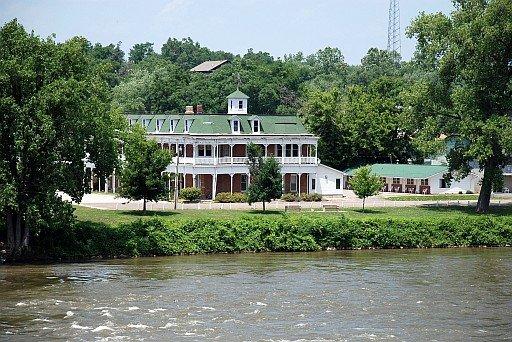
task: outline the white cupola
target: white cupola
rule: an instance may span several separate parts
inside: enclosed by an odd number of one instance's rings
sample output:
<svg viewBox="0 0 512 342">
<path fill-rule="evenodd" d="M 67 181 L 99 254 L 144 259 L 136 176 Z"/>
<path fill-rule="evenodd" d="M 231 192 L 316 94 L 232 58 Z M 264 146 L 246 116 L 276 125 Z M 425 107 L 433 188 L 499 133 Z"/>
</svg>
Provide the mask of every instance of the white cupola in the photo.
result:
<svg viewBox="0 0 512 342">
<path fill-rule="evenodd" d="M 249 96 L 248 96 L 237 89 L 236 91 L 227 96 L 228 102 L 228 114 L 247 114 L 248 112 L 248 102 Z"/>
</svg>

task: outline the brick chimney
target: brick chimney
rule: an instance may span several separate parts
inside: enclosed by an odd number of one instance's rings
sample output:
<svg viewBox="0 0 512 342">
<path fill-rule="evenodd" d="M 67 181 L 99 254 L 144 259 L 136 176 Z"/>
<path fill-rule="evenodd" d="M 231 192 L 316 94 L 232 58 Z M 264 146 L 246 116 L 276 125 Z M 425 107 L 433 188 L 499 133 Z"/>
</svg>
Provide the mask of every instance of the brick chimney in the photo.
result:
<svg viewBox="0 0 512 342">
<path fill-rule="evenodd" d="M 199 114 L 203 114 L 203 105 L 201 104 L 197 104 L 196 109 L 196 113 Z"/>
<path fill-rule="evenodd" d="M 185 110 L 185 114 L 194 114 L 194 107 L 192 106 L 186 106 Z"/>
</svg>

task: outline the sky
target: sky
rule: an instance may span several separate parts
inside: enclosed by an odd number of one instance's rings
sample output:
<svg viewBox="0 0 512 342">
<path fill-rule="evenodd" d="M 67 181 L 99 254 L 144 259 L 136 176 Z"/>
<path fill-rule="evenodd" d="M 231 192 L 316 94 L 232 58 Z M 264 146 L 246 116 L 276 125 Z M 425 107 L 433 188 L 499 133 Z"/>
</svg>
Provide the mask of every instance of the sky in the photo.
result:
<svg viewBox="0 0 512 342">
<path fill-rule="evenodd" d="M 153 42 L 157 52 L 170 36 L 179 39 L 188 37 L 213 50 L 222 50 L 242 55 L 250 48 L 256 51 L 265 51 L 277 57 L 300 51 L 307 55 L 327 46 L 340 48 L 349 64 L 358 64 L 371 46 L 386 50 L 389 0 L 151 0 L 144 1 L 124 0 L 0 0 L 0 21 L 1 25 L 15 18 L 29 30 L 44 38 L 55 33 L 57 41 L 64 41 L 74 36 L 83 36 L 92 42 L 104 44 L 122 42 L 122 48 L 127 53 L 135 43 Z M 404 36 L 405 29 L 421 11 L 449 13 L 453 8 L 450 0 L 401 0 L 400 4 L 401 16 L 402 50 L 403 59 L 409 60 L 414 53 L 415 41 Z"/>
</svg>

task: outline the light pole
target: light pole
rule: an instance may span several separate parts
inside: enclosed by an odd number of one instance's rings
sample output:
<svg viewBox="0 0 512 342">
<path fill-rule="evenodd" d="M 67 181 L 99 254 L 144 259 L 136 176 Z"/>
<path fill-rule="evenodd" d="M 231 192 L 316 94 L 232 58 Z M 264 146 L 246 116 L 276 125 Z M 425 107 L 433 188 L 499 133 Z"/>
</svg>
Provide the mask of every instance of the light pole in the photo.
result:
<svg viewBox="0 0 512 342">
<path fill-rule="evenodd" d="M 180 144 L 178 144 L 177 156 L 176 161 L 175 181 L 174 198 L 174 210 L 177 210 L 178 192 L 179 167 L 179 161 L 180 155 L 182 152 L 182 148 Z"/>
</svg>

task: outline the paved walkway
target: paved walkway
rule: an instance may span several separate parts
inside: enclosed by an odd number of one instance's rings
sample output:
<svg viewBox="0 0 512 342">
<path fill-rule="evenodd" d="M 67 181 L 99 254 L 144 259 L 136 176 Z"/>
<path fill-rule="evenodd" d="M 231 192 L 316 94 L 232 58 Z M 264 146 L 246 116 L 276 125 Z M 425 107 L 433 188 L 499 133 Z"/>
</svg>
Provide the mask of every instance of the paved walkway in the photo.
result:
<svg viewBox="0 0 512 342">
<path fill-rule="evenodd" d="M 352 191 L 345 191 L 345 196 L 326 197 L 320 202 L 309 202 L 291 203 L 278 200 L 266 205 L 267 210 L 284 210 L 286 205 L 300 205 L 302 210 L 321 210 L 324 204 L 333 204 L 337 205 L 341 208 L 360 208 L 363 202 L 356 197 Z M 92 193 L 94 194 L 86 194 L 79 205 L 93 208 L 109 210 L 138 210 L 142 209 L 142 201 L 130 201 L 124 198 L 118 198 L 111 194 Z M 404 207 L 434 205 L 444 206 L 449 205 L 475 205 L 477 200 L 463 201 L 452 200 L 448 201 L 393 201 L 389 194 L 383 194 L 367 199 L 366 208 L 389 207 Z M 191 209 L 200 210 L 239 210 L 262 209 L 262 203 L 256 203 L 250 206 L 246 203 L 216 203 L 212 201 L 203 201 L 199 203 L 188 203 L 178 202 L 178 210 L 185 210 Z M 147 205 L 148 210 L 174 210 L 174 203 L 167 201 L 160 201 L 158 202 L 148 202 Z M 492 204 L 498 205 L 505 204 L 512 204 L 512 195 L 500 195 L 500 197 L 492 200 Z M 68 195 L 63 194 L 62 197 L 67 200 L 71 201 Z"/>
</svg>

